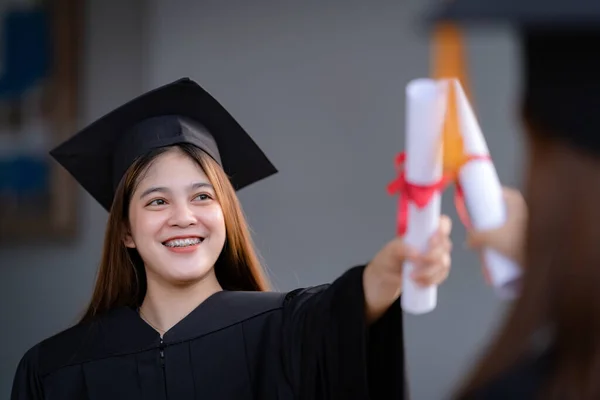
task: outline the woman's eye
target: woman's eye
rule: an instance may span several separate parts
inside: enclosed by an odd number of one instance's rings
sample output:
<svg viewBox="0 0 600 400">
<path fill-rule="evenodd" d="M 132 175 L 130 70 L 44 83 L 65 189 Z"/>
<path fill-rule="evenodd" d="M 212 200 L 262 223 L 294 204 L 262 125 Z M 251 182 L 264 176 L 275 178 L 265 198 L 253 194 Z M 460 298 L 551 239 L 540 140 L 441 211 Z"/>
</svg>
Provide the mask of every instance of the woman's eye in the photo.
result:
<svg viewBox="0 0 600 400">
<path fill-rule="evenodd" d="M 207 194 L 201 194 L 196 197 L 196 199 L 197 199 L 202 201 L 211 199 L 211 196 Z"/>
<path fill-rule="evenodd" d="M 167 203 L 162 199 L 156 199 L 152 201 L 147 205 L 161 206 Z"/>
</svg>

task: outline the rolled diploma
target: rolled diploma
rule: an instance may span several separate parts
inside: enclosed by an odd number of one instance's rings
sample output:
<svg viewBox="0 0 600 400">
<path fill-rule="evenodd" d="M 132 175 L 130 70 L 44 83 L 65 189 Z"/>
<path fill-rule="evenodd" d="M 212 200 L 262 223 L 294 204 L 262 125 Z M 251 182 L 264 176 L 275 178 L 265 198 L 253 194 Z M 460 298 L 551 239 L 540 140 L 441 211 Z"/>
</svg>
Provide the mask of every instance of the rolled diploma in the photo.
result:
<svg viewBox="0 0 600 400">
<path fill-rule="evenodd" d="M 506 212 L 501 183 L 491 160 L 472 160 L 463 166 L 459 174 L 459 181 L 463 189 L 466 206 L 470 216 L 473 227 L 478 230 L 494 229 L 503 225 L 506 221 Z M 516 287 L 521 275 L 521 269 L 515 262 L 495 251 L 490 249 L 484 249 L 483 255 L 491 282 L 497 294 L 503 298 L 513 298 L 517 292 Z M 460 83 L 456 80 L 452 80 L 457 98 L 457 107 L 460 127 L 466 152 L 470 155 L 489 155 L 489 150 L 472 108 Z"/>
<path fill-rule="evenodd" d="M 434 184 L 440 180 L 442 176 L 441 148 L 440 144 L 446 103 L 447 83 L 428 79 L 416 79 L 408 83 L 406 90 L 406 136 L 405 150 L 406 158 L 405 167 L 406 179 L 408 183 L 419 185 L 429 185 Z M 419 251 L 426 251 L 428 241 L 438 228 L 441 210 L 441 193 L 436 193 L 425 207 L 420 209 L 413 203 L 409 203 L 407 230 L 404 238 L 405 243 Z M 414 267 L 411 262 L 405 262 L 403 271 L 403 291 L 401 303 L 404 311 L 414 314 L 421 314 L 429 312 L 436 308 L 437 301 L 437 286 L 423 287 L 416 284 L 410 277 Z"/>
</svg>

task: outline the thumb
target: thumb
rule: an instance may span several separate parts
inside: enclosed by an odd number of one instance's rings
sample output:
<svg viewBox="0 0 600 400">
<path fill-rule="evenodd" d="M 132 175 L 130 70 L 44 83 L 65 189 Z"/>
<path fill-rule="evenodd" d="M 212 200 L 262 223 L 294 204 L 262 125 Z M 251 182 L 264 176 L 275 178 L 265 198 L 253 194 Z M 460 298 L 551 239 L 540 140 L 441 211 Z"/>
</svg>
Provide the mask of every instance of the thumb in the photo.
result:
<svg viewBox="0 0 600 400">
<path fill-rule="evenodd" d="M 393 244 L 394 248 L 394 255 L 397 261 L 403 261 L 407 260 L 412 261 L 416 260 L 419 256 L 419 252 L 413 247 L 407 244 L 403 239 L 399 239 Z"/>
<path fill-rule="evenodd" d="M 476 249 L 483 247 L 487 247 L 486 246 L 489 242 L 497 233 L 497 229 L 492 229 L 490 230 L 481 231 L 471 230 L 467 232 L 466 244 L 467 248 Z"/>
<path fill-rule="evenodd" d="M 527 206 L 524 198 L 520 191 L 509 187 L 503 187 L 503 197 L 506 209 L 507 219 L 521 218 L 527 211 Z"/>
</svg>

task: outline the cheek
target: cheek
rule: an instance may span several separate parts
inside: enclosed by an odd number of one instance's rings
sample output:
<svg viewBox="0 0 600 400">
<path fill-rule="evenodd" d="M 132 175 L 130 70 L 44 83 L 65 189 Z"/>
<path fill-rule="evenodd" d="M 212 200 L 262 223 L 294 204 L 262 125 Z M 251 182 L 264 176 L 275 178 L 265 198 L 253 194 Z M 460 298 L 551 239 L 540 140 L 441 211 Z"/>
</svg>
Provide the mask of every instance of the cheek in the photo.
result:
<svg viewBox="0 0 600 400">
<path fill-rule="evenodd" d="M 216 232 L 220 231 L 225 232 L 225 225 L 224 216 L 222 210 L 220 206 L 213 207 L 202 214 L 202 219 L 203 223 L 216 233 Z"/>
<path fill-rule="evenodd" d="M 130 218 L 131 234 L 135 240 L 143 240 L 144 237 L 154 236 L 164 224 L 164 217 L 158 212 L 133 212 Z"/>
</svg>

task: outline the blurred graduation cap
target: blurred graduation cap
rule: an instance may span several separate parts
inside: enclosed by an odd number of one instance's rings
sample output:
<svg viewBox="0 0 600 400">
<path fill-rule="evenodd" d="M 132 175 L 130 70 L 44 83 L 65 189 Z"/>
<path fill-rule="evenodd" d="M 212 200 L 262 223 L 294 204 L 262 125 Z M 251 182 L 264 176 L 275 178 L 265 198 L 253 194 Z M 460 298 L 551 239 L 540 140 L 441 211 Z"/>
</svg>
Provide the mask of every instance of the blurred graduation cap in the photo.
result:
<svg viewBox="0 0 600 400">
<path fill-rule="evenodd" d="M 600 58 L 597 53 L 600 49 L 600 0 L 441 0 L 428 17 L 428 22 L 433 22 L 438 33 L 458 30 L 460 26 L 485 26 L 491 24 L 505 24 L 517 30 L 522 52 L 522 92 L 523 110 L 530 122 L 542 129 L 545 135 L 556 137 L 581 149 L 600 155 Z M 453 49 L 460 49 L 454 32 L 454 42 L 450 42 L 452 35 L 447 34 L 437 43 L 448 50 L 443 55 L 438 51 L 437 65 L 456 65 L 456 58 L 463 55 L 451 54 Z M 452 73 L 456 75 L 462 73 L 455 69 Z"/>
<path fill-rule="evenodd" d="M 236 191 L 278 172 L 258 146 L 222 105 L 194 81 L 183 78 L 146 93 L 130 101 L 97 120 L 54 149 L 50 153 L 106 210 L 110 210 L 116 188 L 127 170 L 137 158 L 157 148 L 184 143 L 195 145 L 208 154 L 223 167 Z"/>
</svg>

